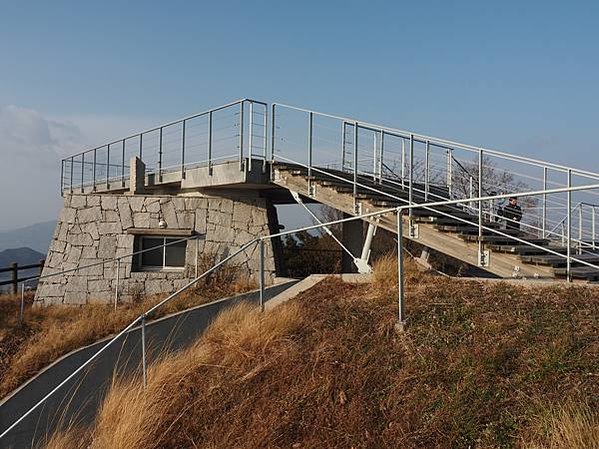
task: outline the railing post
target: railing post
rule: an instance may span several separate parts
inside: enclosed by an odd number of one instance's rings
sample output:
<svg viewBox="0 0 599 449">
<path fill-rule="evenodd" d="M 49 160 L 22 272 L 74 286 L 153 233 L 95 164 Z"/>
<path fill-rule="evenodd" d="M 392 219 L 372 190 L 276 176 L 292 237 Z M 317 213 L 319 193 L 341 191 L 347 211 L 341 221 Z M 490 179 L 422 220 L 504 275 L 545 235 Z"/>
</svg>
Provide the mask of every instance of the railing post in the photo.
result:
<svg viewBox="0 0 599 449">
<path fill-rule="evenodd" d="M 159 149 L 158 170 L 158 182 L 162 181 L 162 170 L 163 142 L 163 129 L 164 128 L 160 127 L 159 132 Z"/>
<path fill-rule="evenodd" d="M 341 171 L 344 171 L 345 167 L 346 151 L 346 130 L 347 124 L 344 120 L 342 123 L 342 154 Z"/>
<path fill-rule="evenodd" d="M 542 221 L 541 225 L 542 233 L 542 238 L 546 238 L 547 208 L 547 195 L 545 192 L 542 197 Z M 547 190 L 548 179 L 548 171 L 547 167 L 543 167 L 543 190 Z"/>
<path fill-rule="evenodd" d="M 376 182 L 377 177 L 378 157 L 377 135 L 377 131 L 373 131 L 373 166 L 372 171 L 373 169 L 372 176 L 373 182 Z"/>
<path fill-rule="evenodd" d="M 453 150 L 449 148 L 447 150 L 447 178 L 446 180 L 448 192 L 448 198 L 451 199 L 452 197 L 452 188 L 453 184 L 452 179 L 452 170 L 453 162 L 452 164 L 453 154 Z"/>
<path fill-rule="evenodd" d="M 411 206 L 413 203 L 413 175 L 414 169 L 413 171 L 414 153 L 414 135 L 410 134 L 409 160 L 409 183 L 408 202 Z M 409 217 L 409 228 L 410 232 L 408 233 L 412 236 L 413 219 L 413 215 L 412 208 L 410 208 L 408 213 Z"/>
<path fill-rule="evenodd" d="M 353 166 L 354 171 L 353 176 L 353 189 L 354 211 L 355 214 L 359 214 L 357 198 L 357 184 L 358 162 L 358 122 L 354 122 L 354 152 L 353 159 L 354 159 L 353 163 L 354 167 Z"/>
<path fill-rule="evenodd" d="M 71 162 L 70 179 L 70 192 L 72 195 L 73 191 L 73 187 L 74 171 L 74 156 L 72 156 L 71 158 Z"/>
<path fill-rule="evenodd" d="M 275 124 L 276 116 L 276 104 L 273 103 L 271 107 L 272 107 L 271 120 L 271 164 L 274 163 L 275 157 L 275 146 L 276 122 Z"/>
<path fill-rule="evenodd" d="M 578 255 L 582 254 L 583 230 L 583 203 L 579 203 L 578 206 L 578 223 L 579 227 L 578 232 Z"/>
<path fill-rule="evenodd" d="M 213 113 L 211 110 L 209 113 L 209 120 L 208 141 L 208 171 L 209 175 L 212 175 L 212 156 L 213 134 Z"/>
<path fill-rule="evenodd" d="M 139 143 L 139 156 L 140 160 L 143 160 L 143 134 L 140 134 L 139 137 L 140 138 Z"/>
<path fill-rule="evenodd" d="M 84 193 L 84 175 L 85 157 L 85 153 L 82 153 L 81 158 L 82 159 L 81 164 L 82 169 L 81 170 L 81 193 Z"/>
<path fill-rule="evenodd" d="M 142 369 L 143 383 L 145 389 L 147 386 L 147 365 L 146 342 L 146 316 L 144 313 L 141 317 L 141 339 L 142 361 Z"/>
<path fill-rule="evenodd" d="M 263 140 L 263 164 L 262 173 L 266 173 L 268 153 L 268 106 L 264 104 L 264 112 L 263 131 L 264 135 Z"/>
<path fill-rule="evenodd" d="M 591 213 L 592 213 L 591 217 L 591 221 L 592 247 L 594 251 L 596 248 L 596 222 L 595 205 L 591 206 Z"/>
<path fill-rule="evenodd" d="M 122 139 L 122 152 L 121 173 L 121 187 L 125 188 L 125 159 L 126 143 L 126 139 Z"/>
<path fill-rule="evenodd" d="M 107 147 L 107 166 L 106 181 L 106 185 L 107 191 L 110 187 L 110 144 L 108 144 Z"/>
<path fill-rule="evenodd" d="M 427 139 L 426 143 L 425 154 L 425 191 L 424 193 L 425 201 L 428 201 L 429 189 L 429 159 L 430 147 L 430 143 Z"/>
<path fill-rule="evenodd" d="M 181 149 L 182 147 L 181 158 L 181 179 L 185 179 L 185 152 L 186 130 L 186 120 L 183 120 L 182 125 L 182 142 Z"/>
<path fill-rule="evenodd" d="M 248 121 L 248 168 L 248 172 L 252 170 L 253 146 L 253 102 L 249 100 Z"/>
<path fill-rule="evenodd" d="M 11 271 L 12 291 L 13 295 L 16 295 L 18 291 L 18 265 L 16 262 L 12 262 L 10 268 L 11 266 Z"/>
<path fill-rule="evenodd" d="M 401 175 L 401 183 L 402 189 L 405 189 L 405 138 L 402 137 L 401 154 L 401 171 L 400 169 Z"/>
<path fill-rule="evenodd" d="M 118 304 L 119 299 L 120 275 L 120 259 L 117 259 L 116 270 L 116 285 L 115 290 L 114 309 L 116 312 Z"/>
<path fill-rule="evenodd" d="M 96 169 L 97 153 L 97 149 L 94 149 L 93 152 L 93 185 L 92 190 L 95 191 L 96 189 Z"/>
<path fill-rule="evenodd" d="M 483 217 L 482 202 L 480 199 L 483 195 L 483 190 L 482 186 L 483 178 L 483 150 L 479 148 L 478 173 L 478 198 L 479 196 L 478 205 L 478 249 L 479 257 L 478 266 L 486 266 L 485 256 L 483 250 L 483 243 L 482 239 L 483 235 L 483 231 L 482 227 Z"/>
<path fill-rule="evenodd" d="M 403 246 L 403 209 L 400 208 L 397 212 L 397 255 L 398 277 L 398 325 L 401 330 L 405 323 L 404 294 L 404 279 Z"/>
<path fill-rule="evenodd" d="M 239 131 L 239 169 L 242 171 L 244 167 L 244 163 L 243 159 L 244 155 L 243 147 L 244 141 L 244 102 L 243 99 L 240 103 L 240 118 L 239 122 L 240 126 Z"/>
<path fill-rule="evenodd" d="M 264 250 L 264 240 L 260 238 L 259 243 L 259 287 L 260 291 L 259 298 L 260 311 L 262 312 L 265 310 L 264 299 L 265 278 L 264 267 L 265 263 Z"/>
<path fill-rule="evenodd" d="M 61 166 L 60 185 L 60 193 L 61 197 L 63 195 L 64 185 L 64 171 L 65 159 L 61 160 Z"/>
<path fill-rule="evenodd" d="M 309 190 L 311 185 L 312 168 L 313 156 L 313 113 L 311 112 L 309 113 L 308 134 L 308 152 L 307 163 Z"/>
<path fill-rule="evenodd" d="M 572 225 L 571 221 L 571 217 L 572 209 L 571 211 L 572 192 L 569 190 L 567 193 L 567 227 L 566 231 L 567 261 L 566 273 L 568 282 L 572 281 L 571 270 L 571 230 Z M 571 189 L 572 179 L 572 170 L 568 168 L 567 173 L 567 187 Z"/>
<path fill-rule="evenodd" d="M 383 185 L 383 181 L 384 159 L 384 143 L 385 131 L 383 130 L 382 129 L 381 134 L 380 152 L 379 165 L 379 183 Z"/>
</svg>

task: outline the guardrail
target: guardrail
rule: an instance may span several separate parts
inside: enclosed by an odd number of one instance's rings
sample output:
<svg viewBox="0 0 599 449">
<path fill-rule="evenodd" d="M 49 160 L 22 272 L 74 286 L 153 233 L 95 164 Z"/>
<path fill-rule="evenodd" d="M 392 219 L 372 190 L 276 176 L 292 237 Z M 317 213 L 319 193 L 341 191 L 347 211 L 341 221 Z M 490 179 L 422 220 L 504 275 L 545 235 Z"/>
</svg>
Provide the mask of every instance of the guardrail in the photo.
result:
<svg viewBox="0 0 599 449">
<path fill-rule="evenodd" d="M 307 168 L 309 179 L 315 170 L 325 173 L 334 167 L 351 175 L 351 180 L 339 178 L 353 186 L 354 212 L 359 213 L 358 188 L 365 188 L 364 180 L 408 191 L 408 203 L 412 204 L 418 194 L 419 201 L 469 199 L 460 204 L 477 216 L 477 223 L 481 232 L 484 220 L 491 221 L 497 219 L 498 199 L 482 200 L 475 199 L 494 194 L 522 193 L 572 187 L 599 180 L 598 173 L 424 135 L 288 105 L 273 103 L 271 107 L 271 162 L 292 162 Z M 594 208 L 589 218 L 572 207 L 574 203 L 594 204 L 599 193 L 592 188 L 581 190 L 561 190 L 535 197 L 524 198 L 522 228 L 526 230 L 569 247 L 576 243 L 579 254 L 594 252 L 597 246 L 584 240 L 595 240 Z M 487 263 L 481 242 L 479 249 L 479 265 L 484 267 Z M 400 200 L 397 196 L 378 190 L 379 194 Z M 555 232 L 555 226 L 564 223 L 563 232 Z"/>
<path fill-rule="evenodd" d="M 11 280 L 0 281 L 0 286 L 8 285 L 12 285 L 12 293 L 16 295 L 18 292 L 18 283 L 25 282 L 30 280 L 39 278 L 43 269 L 44 263 L 45 265 L 45 260 L 41 260 L 38 264 L 19 265 L 17 262 L 13 262 L 9 267 L 0 268 L 0 273 L 11 273 Z M 19 277 L 19 271 L 30 270 L 33 269 L 39 269 L 40 275 L 35 276 Z"/>
<path fill-rule="evenodd" d="M 267 149 L 268 108 L 266 103 L 245 98 L 140 132 L 85 151 L 61 160 L 61 193 L 79 191 L 81 192 L 115 188 L 125 188 L 129 175 L 129 159 L 137 155 L 146 165 L 147 172 L 154 173 L 161 181 L 163 174 L 179 170 L 183 179 L 188 167 L 206 165 L 210 167 L 218 160 L 239 160 L 240 171 L 244 169 L 244 162 L 246 158 L 250 161 L 255 157 L 266 159 Z"/>
</svg>

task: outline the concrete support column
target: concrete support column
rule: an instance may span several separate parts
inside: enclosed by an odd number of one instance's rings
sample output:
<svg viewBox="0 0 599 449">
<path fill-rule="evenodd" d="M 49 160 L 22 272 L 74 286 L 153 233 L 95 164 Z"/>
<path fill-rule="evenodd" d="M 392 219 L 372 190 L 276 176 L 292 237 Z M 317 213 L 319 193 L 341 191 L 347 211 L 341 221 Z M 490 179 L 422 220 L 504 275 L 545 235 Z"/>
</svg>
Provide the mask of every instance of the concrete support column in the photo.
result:
<svg viewBox="0 0 599 449">
<path fill-rule="evenodd" d="M 143 193 L 145 186 L 145 165 L 142 160 L 138 157 L 133 157 L 130 161 L 130 177 L 129 194 L 138 194 Z"/>
<path fill-rule="evenodd" d="M 355 220 L 353 221 L 342 223 L 342 242 L 346 247 L 355 257 L 359 257 L 362 251 L 363 239 L 363 228 L 364 222 L 361 220 Z M 357 268 L 353 262 L 353 258 L 343 250 L 342 257 L 342 271 L 346 273 L 353 273 L 357 272 Z M 348 218 L 351 216 L 344 213 L 344 218 Z"/>
</svg>

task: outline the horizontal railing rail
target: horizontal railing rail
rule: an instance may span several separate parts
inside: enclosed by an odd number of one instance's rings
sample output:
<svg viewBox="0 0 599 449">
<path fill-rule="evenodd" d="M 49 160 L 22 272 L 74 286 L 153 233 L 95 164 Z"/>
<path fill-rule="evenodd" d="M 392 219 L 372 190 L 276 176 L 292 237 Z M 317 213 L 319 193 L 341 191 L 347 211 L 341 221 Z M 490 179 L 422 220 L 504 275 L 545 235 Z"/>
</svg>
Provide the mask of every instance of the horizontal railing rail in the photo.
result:
<svg viewBox="0 0 599 449">
<path fill-rule="evenodd" d="M 266 103 L 248 98 L 244 98 L 198 113 L 145 130 L 78 153 L 61 160 L 61 193 L 79 190 L 84 192 L 88 186 L 92 192 L 105 187 L 119 189 L 125 188 L 128 175 L 130 158 L 136 156 L 143 160 L 149 171 L 157 174 L 159 178 L 167 172 L 167 168 L 180 170 L 183 179 L 186 169 L 206 160 L 209 167 L 225 153 L 229 155 L 234 148 L 234 159 L 239 161 L 240 169 L 251 169 L 251 160 L 255 157 L 266 160 L 267 151 L 268 107 Z M 245 167 L 244 162 L 247 158 L 249 166 Z"/>
<path fill-rule="evenodd" d="M 12 263 L 9 267 L 0 268 L 0 273 L 11 273 L 11 279 L 7 280 L 0 281 L 0 286 L 8 285 L 12 285 L 12 293 L 17 295 L 18 291 L 18 284 L 22 282 L 38 278 L 38 276 L 34 275 L 31 276 L 19 277 L 19 272 L 34 269 L 39 269 L 40 273 L 43 269 L 44 264 L 46 260 L 42 260 L 36 264 L 32 264 L 20 265 L 16 262 Z"/>
</svg>

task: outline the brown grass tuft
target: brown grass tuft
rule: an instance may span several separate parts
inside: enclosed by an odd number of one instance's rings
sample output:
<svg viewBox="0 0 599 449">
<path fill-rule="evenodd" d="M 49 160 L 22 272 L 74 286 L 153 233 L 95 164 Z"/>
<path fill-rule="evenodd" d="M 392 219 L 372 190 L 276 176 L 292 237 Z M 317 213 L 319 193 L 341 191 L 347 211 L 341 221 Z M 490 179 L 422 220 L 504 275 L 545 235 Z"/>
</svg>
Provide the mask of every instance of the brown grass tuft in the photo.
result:
<svg viewBox="0 0 599 449">
<path fill-rule="evenodd" d="M 536 435 L 530 436 L 528 442 L 526 439 L 521 443 L 523 447 L 531 449 L 594 449 L 599 448 L 599 412 L 583 402 L 576 403 L 570 402 L 565 405 L 550 410 L 536 419 L 539 421 Z"/>
</svg>

